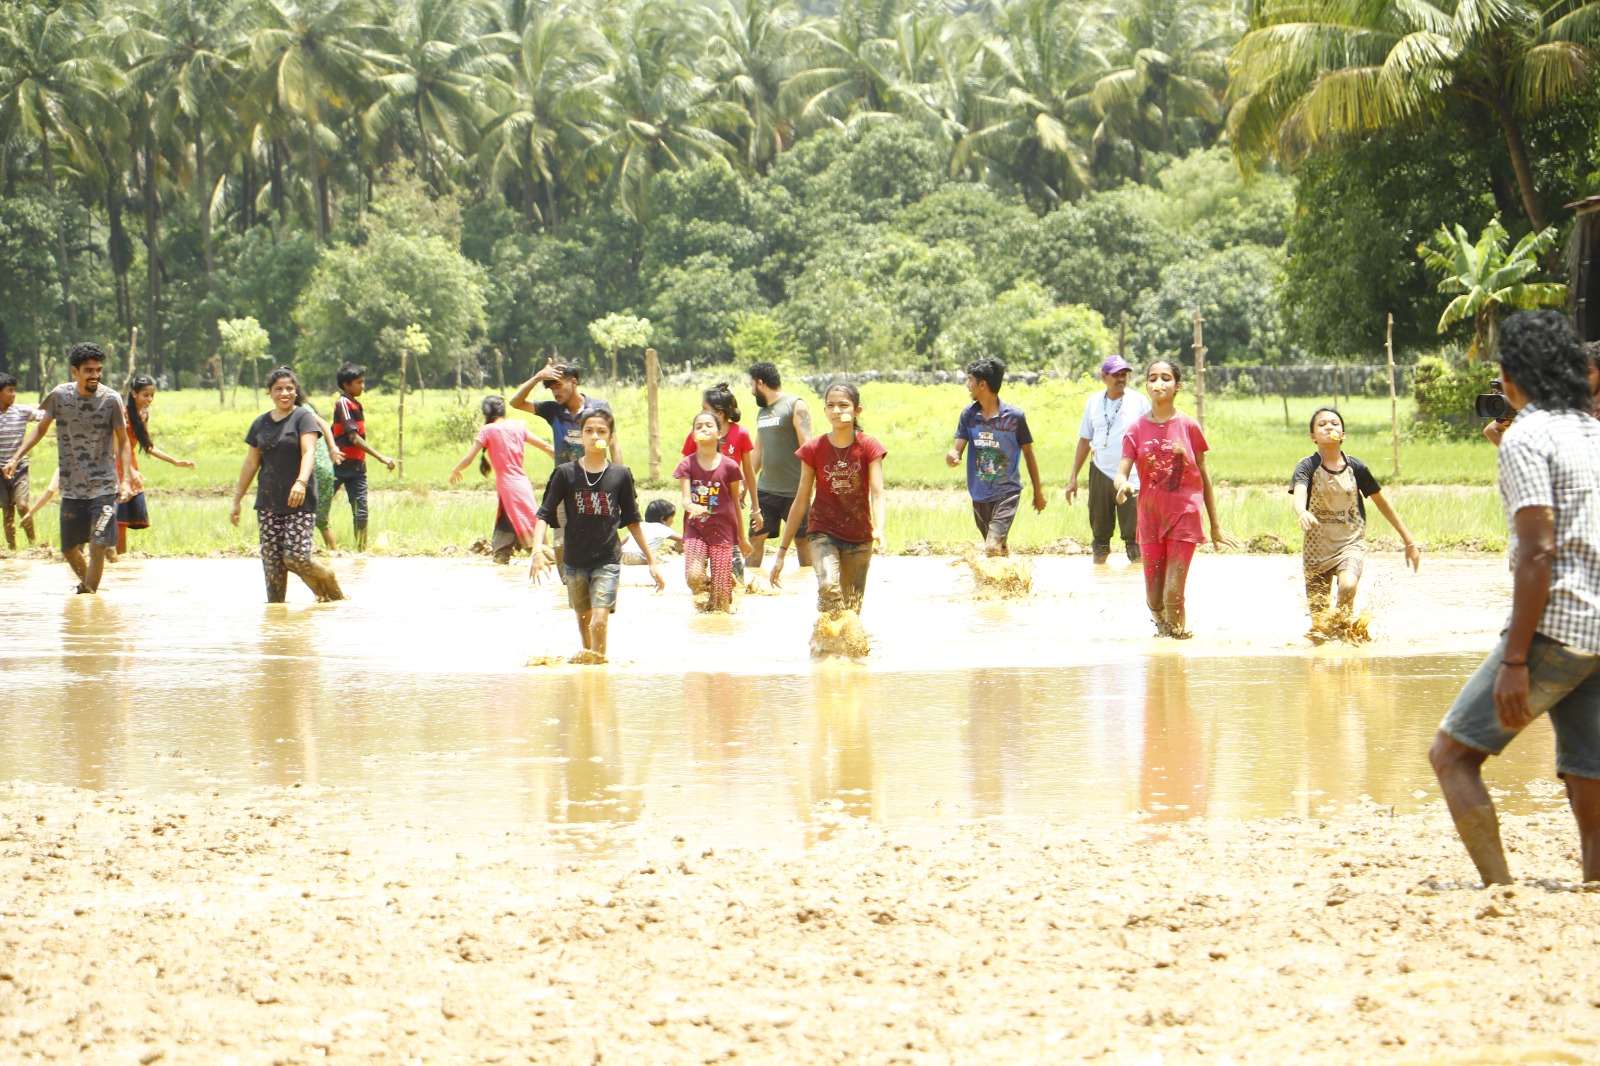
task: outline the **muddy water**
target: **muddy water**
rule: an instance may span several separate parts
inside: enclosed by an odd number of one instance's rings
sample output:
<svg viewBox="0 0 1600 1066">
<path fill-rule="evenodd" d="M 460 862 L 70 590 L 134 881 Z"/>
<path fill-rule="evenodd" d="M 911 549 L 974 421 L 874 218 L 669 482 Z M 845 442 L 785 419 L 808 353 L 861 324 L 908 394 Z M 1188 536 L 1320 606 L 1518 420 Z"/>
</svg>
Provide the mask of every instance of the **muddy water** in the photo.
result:
<svg viewBox="0 0 1600 1066">
<path fill-rule="evenodd" d="M 1504 618 L 1506 576 L 1502 562 L 1432 559 L 1419 577 L 1382 558 L 1367 567 L 1377 641 L 1362 649 L 1306 644 L 1295 559 L 1202 556 L 1189 590 L 1192 643 L 1149 637 L 1135 571 L 1043 559 L 1027 601 L 974 600 L 970 575 L 940 559 L 877 561 L 863 618 L 876 643 L 867 663 L 811 663 L 806 652 L 815 589 L 808 572 L 789 576 L 781 595 L 742 598 L 734 618 L 695 615 L 677 574 L 666 595 L 624 587 L 607 668 L 527 668 L 529 656 L 572 651 L 577 636 L 560 587 L 527 588 L 520 574 L 475 561 L 376 559 L 338 561 L 349 603 L 264 605 L 258 565 L 248 561 L 164 560 L 125 563 L 109 572 L 102 597 L 66 597 L 64 567 L 2 562 L 0 778 L 110 790 L 230 792 L 268 784 L 348 789 L 397 817 L 518 819 L 566 824 L 578 840 L 614 840 L 626 825 L 708 824 L 729 844 L 800 842 L 844 818 L 931 825 L 977 819 L 1117 820 L 1330 813 L 1366 799 L 1407 811 L 1439 798 L 1423 755 L 1441 714 Z M 1551 736 L 1541 722 L 1492 771 L 1509 811 L 1550 805 Z"/>
</svg>

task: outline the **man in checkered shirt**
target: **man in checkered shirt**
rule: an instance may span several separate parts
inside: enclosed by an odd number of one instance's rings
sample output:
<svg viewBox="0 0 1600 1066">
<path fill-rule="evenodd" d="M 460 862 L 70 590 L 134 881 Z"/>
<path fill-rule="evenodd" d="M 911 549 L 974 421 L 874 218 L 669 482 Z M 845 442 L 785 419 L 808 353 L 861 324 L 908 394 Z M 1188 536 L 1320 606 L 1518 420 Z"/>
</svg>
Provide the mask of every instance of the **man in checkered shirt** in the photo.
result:
<svg viewBox="0 0 1600 1066">
<path fill-rule="evenodd" d="M 1499 486 L 1511 533 L 1509 554 L 1514 577 L 1512 612 L 1498 645 L 1469 679 L 1442 722 L 1429 754 L 1457 829 L 1486 886 L 1512 883 L 1493 803 L 1481 778 L 1481 767 L 1489 755 L 1497 755 L 1539 714 L 1548 714 L 1557 740 L 1556 763 L 1580 831 L 1584 881 L 1600 881 L 1600 423 L 1592 415 L 1591 360 L 1566 318 L 1557 312 L 1520 312 L 1505 322 L 1498 345 L 1505 398 L 1520 413 L 1500 441 Z"/>
</svg>

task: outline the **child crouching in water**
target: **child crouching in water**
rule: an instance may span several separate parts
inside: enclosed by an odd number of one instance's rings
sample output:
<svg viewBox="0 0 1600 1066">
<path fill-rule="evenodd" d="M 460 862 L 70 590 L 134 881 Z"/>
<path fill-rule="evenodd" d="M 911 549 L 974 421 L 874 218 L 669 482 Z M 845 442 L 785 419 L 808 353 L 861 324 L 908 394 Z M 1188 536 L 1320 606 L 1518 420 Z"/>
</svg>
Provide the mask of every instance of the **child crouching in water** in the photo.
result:
<svg viewBox="0 0 1600 1066">
<path fill-rule="evenodd" d="M 1366 552 L 1364 498 L 1370 499 L 1404 541 L 1405 561 L 1415 572 L 1420 566 L 1420 550 L 1390 503 L 1383 497 L 1380 485 L 1363 462 L 1343 454 L 1344 426 L 1338 410 L 1324 406 L 1312 414 L 1309 433 L 1318 451 L 1297 464 L 1290 486 L 1297 519 L 1304 534 L 1303 563 L 1306 592 L 1313 628 L 1308 636 L 1317 641 L 1337 634 L 1338 620 L 1351 618 Z M 1329 615 L 1337 582 L 1337 615 Z"/>
<path fill-rule="evenodd" d="M 683 548 L 683 539 L 673 526 L 676 513 L 676 507 L 668 500 L 659 498 L 649 502 L 644 511 L 644 522 L 642 529 L 653 556 L 657 558 Z M 623 540 L 622 564 L 632 566 L 645 565 L 647 561 L 642 552 L 631 542 Z"/>
<path fill-rule="evenodd" d="M 682 503 L 685 514 L 684 553 L 686 578 L 692 592 L 698 593 L 709 588 L 708 610 L 727 611 L 732 603 L 734 549 L 751 554 L 743 513 L 740 464 L 719 452 L 719 428 L 717 414 L 703 410 L 692 420 L 691 435 L 697 452 L 682 459 L 672 476 L 681 482 Z M 708 561 L 710 569 L 709 584 L 705 575 Z"/>
<path fill-rule="evenodd" d="M 615 424 L 609 408 L 593 407 L 579 413 L 579 426 L 584 452 L 580 459 L 557 466 L 549 479 L 538 514 L 532 543 L 540 545 L 548 527 L 564 528 L 559 514 L 565 504 L 565 535 L 562 568 L 570 605 L 576 614 L 583 650 L 571 660 L 576 663 L 602 663 L 606 662 L 609 613 L 615 610 L 621 569 L 621 545 L 618 528 L 625 525 L 645 558 L 658 592 L 666 587 L 643 533 L 633 478 L 628 468 L 609 461 L 608 452 Z M 548 567 L 543 551 L 534 550 L 529 579 L 539 583 Z"/>
<path fill-rule="evenodd" d="M 832 430 L 808 442 L 796 452 L 802 462 L 800 483 L 785 526 L 770 581 L 779 588 L 782 568 L 796 528 L 805 521 L 819 587 L 818 610 L 826 614 L 861 610 L 873 546 L 884 544 L 884 491 L 882 463 L 888 452 L 881 442 L 859 430 L 860 396 L 854 384 L 835 383 L 824 394 L 824 409 Z"/>
</svg>

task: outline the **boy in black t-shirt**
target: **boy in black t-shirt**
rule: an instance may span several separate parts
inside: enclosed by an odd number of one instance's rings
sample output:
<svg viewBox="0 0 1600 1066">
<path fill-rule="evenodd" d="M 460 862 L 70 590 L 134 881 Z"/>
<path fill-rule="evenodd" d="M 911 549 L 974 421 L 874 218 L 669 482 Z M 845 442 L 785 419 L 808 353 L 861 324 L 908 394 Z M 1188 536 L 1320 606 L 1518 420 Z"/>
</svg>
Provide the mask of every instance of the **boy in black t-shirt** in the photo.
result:
<svg viewBox="0 0 1600 1066">
<path fill-rule="evenodd" d="M 334 467 L 334 495 L 343 487 L 349 499 L 352 509 L 356 552 L 365 551 L 368 525 L 368 492 L 366 456 L 370 455 L 393 472 L 396 463 L 369 446 L 363 408 L 358 399 L 364 391 L 364 367 L 347 362 L 337 370 L 336 379 L 341 392 L 334 405 L 332 429 L 344 459 Z"/>
<path fill-rule="evenodd" d="M 578 416 L 584 451 L 581 458 L 555 467 L 544 493 L 533 537 L 535 544 L 542 544 L 546 527 L 565 527 L 565 548 L 562 569 L 570 603 L 576 614 L 584 650 L 572 658 L 573 663 L 602 663 L 606 661 L 609 614 L 615 609 L 622 563 L 618 528 L 626 525 L 645 560 L 658 591 L 665 586 L 643 531 L 632 474 L 628 469 L 607 459 L 615 422 L 609 408 L 593 408 Z M 535 549 L 529 578 L 538 583 L 547 567 L 542 551 Z"/>
</svg>

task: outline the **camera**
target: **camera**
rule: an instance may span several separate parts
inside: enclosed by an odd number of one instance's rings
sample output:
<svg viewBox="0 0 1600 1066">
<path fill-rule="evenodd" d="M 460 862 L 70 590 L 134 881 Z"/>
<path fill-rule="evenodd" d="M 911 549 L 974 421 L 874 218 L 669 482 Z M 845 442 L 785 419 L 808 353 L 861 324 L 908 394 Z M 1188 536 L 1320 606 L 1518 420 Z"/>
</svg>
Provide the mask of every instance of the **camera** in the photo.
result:
<svg viewBox="0 0 1600 1066">
<path fill-rule="evenodd" d="M 1502 380 L 1497 378 L 1490 381 L 1491 393 L 1479 394 L 1475 397 L 1474 411 L 1478 418 L 1488 418 L 1503 422 L 1510 422 L 1516 414 L 1502 392 Z"/>
</svg>

